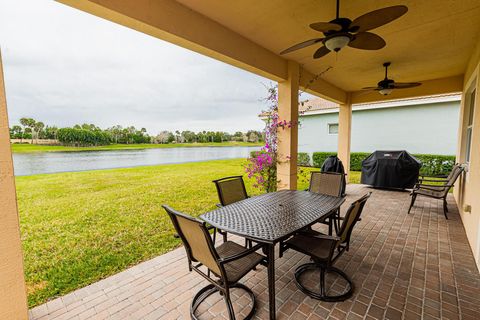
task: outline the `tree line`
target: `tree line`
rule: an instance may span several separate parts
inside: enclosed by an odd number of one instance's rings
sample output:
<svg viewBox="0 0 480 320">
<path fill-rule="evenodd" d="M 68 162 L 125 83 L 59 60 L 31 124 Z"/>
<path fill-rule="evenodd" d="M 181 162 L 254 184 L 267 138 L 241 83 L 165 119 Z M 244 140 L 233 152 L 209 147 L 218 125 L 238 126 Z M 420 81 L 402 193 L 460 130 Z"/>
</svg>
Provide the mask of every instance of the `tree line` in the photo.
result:
<svg viewBox="0 0 480 320">
<path fill-rule="evenodd" d="M 105 145 L 113 143 L 118 144 L 131 144 L 154 143 L 162 144 L 175 143 L 197 143 L 220 142 L 232 141 L 253 142 L 263 141 L 263 134 L 259 131 L 251 130 L 245 133 L 241 132 L 237 132 L 233 134 L 219 131 L 202 131 L 198 132 L 188 131 L 161 131 L 158 135 L 152 136 L 148 134 L 145 128 L 138 129 L 133 126 L 125 127 L 118 125 L 106 129 L 102 129 L 94 124 L 83 124 L 70 127 L 59 128 L 55 126 L 49 126 L 32 118 L 20 118 L 20 125 L 13 125 L 10 129 L 10 139 L 31 140 L 32 144 L 37 139 L 47 139 L 58 140 L 62 145 L 79 146 L 94 146 Z"/>
</svg>

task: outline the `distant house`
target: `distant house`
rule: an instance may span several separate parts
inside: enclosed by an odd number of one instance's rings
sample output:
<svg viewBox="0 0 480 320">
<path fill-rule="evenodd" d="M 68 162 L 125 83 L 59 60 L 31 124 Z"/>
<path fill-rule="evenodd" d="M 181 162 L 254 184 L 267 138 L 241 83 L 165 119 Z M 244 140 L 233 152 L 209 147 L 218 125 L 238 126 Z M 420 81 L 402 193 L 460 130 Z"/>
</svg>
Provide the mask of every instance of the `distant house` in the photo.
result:
<svg viewBox="0 0 480 320">
<path fill-rule="evenodd" d="M 375 150 L 405 150 L 414 153 L 452 155 L 456 154 L 458 124 L 461 95 L 445 95 L 438 96 L 378 103 L 362 104 L 353 106 L 352 121 L 351 152 L 371 152 Z M 338 121 L 339 105 L 320 98 L 310 100 L 300 107 L 299 152 L 336 151 L 338 140 Z"/>
</svg>

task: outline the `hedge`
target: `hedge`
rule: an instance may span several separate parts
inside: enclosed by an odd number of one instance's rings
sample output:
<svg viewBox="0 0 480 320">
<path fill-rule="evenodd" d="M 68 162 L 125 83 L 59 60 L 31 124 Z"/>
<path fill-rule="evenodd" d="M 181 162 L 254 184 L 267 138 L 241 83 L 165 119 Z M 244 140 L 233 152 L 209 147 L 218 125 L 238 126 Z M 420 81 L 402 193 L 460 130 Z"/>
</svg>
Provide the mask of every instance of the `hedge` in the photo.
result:
<svg viewBox="0 0 480 320">
<path fill-rule="evenodd" d="M 310 155 L 307 153 L 303 152 L 299 152 L 297 158 L 297 165 L 302 166 L 310 166 Z"/>
<path fill-rule="evenodd" d="M 455 163 L 455 156 L 442 155 L 422 154 L 413 154 L 416 158 L 422 162 L 422 167 L 420 171 L 421 174 L 430 176 L 437 175 L 445 175 L 449 173 Z M 361 171 L 362 166 L 362 162 L 370 153 L 357 152 L 353 152 L 350 156 L 351 157 L 350 164 L 350 170 L 355 171 Z M 313 162 L 313 166 L 320 168 L 327 157 L 338 154 L 335 152 L 314 152 L 312 158 Z"/>
</svg>

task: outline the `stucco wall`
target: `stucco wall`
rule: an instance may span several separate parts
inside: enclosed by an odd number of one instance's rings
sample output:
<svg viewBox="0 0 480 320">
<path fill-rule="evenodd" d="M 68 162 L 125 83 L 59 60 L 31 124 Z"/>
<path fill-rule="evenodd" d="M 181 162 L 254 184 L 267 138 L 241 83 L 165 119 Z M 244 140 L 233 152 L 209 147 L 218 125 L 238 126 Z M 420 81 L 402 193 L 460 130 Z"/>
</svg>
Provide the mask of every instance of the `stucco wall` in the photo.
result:
<svg viewBox="0 0 480 320">
<path fill-rule="evenodd" d="M 468 166 L 468 171 L 457 184 L 455 188 L 454 193 L 469 242 L 477 264 L 478 269 L 480 270 L 480 175 L 480 76 L 480 42 L 478 42 L 475 52 L 469 62 L 464 80 L 464 95 L 462 98 L 461 118 L 459 122 L 460 126 L 458 137 L 459 140 L 457 154 L 457 161 L 464 163 L 466 160 L 465 156 L 466 142 L 466 130 L 465 128 L 467 115 L 465 113 L 467 107 L 465 93 L 469 94 L 468 90 L 472 88 L 476 88 L 476 96 L 475 111 L 473 121 L 473 126 L 471 146 L 471 157 Z M 466 210 L 469 206 L 470 210 Z"/>
<path fill-rule="evenodd" d="M 444 102 L 440 103 L 378 109 L 362 110 L 353 110 L 352 121 L 352 135 L 351 152 L 370 152 L 376 150 L 405 149 L 412 153 L 422 153 L 454 155 L 456 153 L 458 124 L 460 106 L 460 102 Z M 337 135 L 328 135 L 328 123 L 338 123 L 338 113 L 327 113 L 329 114 L 307 115 L 302 117 L 299 133 L 299 152 L 332 151 L 337 151 Z"/>
</svg>

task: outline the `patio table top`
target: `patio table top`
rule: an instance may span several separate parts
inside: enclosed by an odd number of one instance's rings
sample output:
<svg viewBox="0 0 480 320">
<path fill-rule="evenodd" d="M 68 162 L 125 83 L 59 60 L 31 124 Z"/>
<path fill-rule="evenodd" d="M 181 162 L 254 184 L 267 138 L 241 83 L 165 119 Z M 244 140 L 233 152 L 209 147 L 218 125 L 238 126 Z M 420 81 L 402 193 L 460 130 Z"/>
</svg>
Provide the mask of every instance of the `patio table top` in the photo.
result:
<svg viewBox="0 0 480 320">
<path fill-rule="evenodd" d="M 344 198 L 318 194 L 306 191 L 300 191 L 285 190 L 281 191 L 269 193 L 243 200 L 201 215 L 200 218 L 212 225 L 222 230 L 247 238 L 266 243 L 276 243 L 289 236 L 299 230 L 324 219 L 334 211 L 339 208 L 344 201 Z"/>
</svg>

